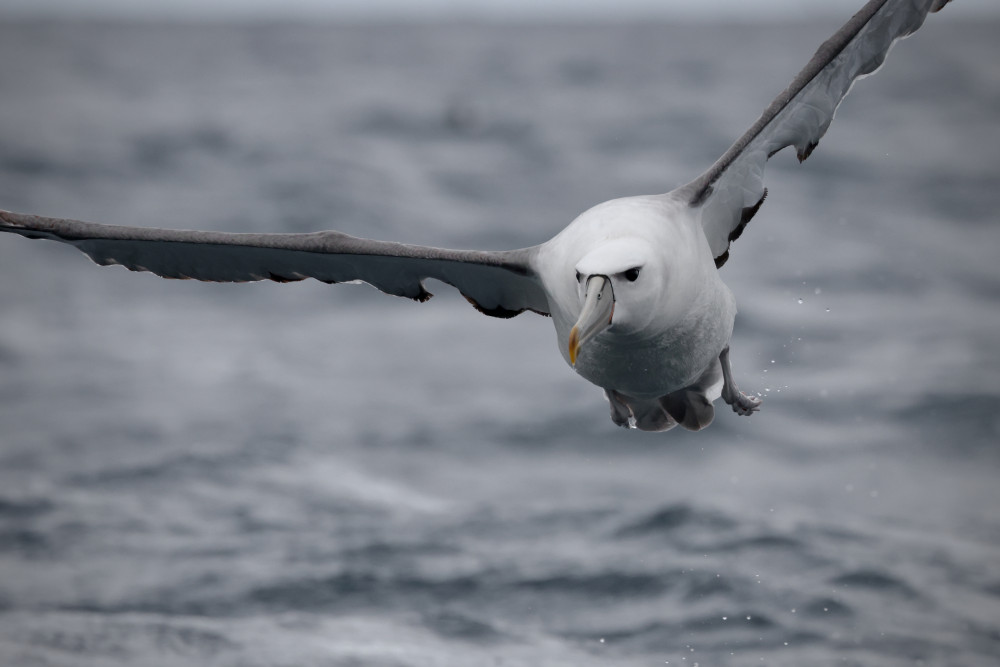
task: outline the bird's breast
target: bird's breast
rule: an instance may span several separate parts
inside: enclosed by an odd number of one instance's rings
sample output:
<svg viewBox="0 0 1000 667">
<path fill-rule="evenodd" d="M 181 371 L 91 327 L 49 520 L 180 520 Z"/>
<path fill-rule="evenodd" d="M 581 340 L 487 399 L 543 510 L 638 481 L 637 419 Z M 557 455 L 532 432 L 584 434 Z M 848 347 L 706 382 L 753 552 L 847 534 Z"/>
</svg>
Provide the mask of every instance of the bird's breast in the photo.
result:
<svg viewBox="0 0 1000 667">
<path fill-rule="evenodd" d="M 693 308 L 681 320 L 668 327 L 637 332 L 624 333 L 615 330 L 614 326 L 597 335 L 581 348 L 575 367 L 576 372 L 595 385 L 638 398 L 658 397 L 693 384 L 716 359 L 729 342 L 732 333 L 736 307 L 727 288 L 724 293 Z"/>
</svg>

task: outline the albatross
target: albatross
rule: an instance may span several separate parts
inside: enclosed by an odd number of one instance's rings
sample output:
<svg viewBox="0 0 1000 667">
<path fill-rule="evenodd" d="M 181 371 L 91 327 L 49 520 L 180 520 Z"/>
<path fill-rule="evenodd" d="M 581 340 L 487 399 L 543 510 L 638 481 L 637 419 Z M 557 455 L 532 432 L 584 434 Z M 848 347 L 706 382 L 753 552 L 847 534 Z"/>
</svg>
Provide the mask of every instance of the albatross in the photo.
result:
<svg viewBox="0 0 1000 667">
<path fill-rule="evenodd" d="M 586 210 L 552 239 L 532 247 L 506 251 L 453 250 L 363 239 L 335 231 L 288 234 L 223 233 L 109 225 L 0 211 L 0 231 L 72 244 L 99 265 L 119 265 L 169 278 L 219 282 L 320 280 L 325 283 L 365 282 L 388 294 L 424 301 L 431 297 L 422 282 L 431 277 L 457 288 L 476 309 L 492 317 L 509 318 L 526 311 L 552 316 L 561 355 L 579 375 L 604 390 L 615 425 L 659 432 L 677 426 L 699 431 L 714 420 L 713 402 L 721 397 L 738 415 L 751 415 L 760 409 L 761 398 L 740 392 L 728 360 L 736 310 L 735 299 L 717 271 L 729 257 L 730 245 L 741 235 L 768 195 L 762 178 L 767 159 L 788 146 L 804 161 L 818 144 L 854 81 L 879 69 L 894 42 L 918 30 L 928 13 L 940 10 L 950 0 L 871 0 L 816 51 L 805 67 L 724 154 L 696 179 L 667 193 L 610 200 Z"/>
</svg>

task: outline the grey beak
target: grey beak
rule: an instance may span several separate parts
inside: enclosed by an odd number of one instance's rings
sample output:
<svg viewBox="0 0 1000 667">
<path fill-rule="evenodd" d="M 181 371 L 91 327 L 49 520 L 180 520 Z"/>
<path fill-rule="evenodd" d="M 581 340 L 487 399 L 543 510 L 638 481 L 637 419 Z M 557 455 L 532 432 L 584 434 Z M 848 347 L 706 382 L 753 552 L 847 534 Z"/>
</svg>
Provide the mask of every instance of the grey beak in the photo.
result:
<svg viewBox="0 0 1000 667">
<path fill-rule="evenodd" d="M 578 319 L 570 333 L 569 342 L 569 351 L 570 363 L 575 366 L 579 349 L 586 341 L 609 326 L 612 320 L 615 302 L 611 282 L 606 276 L 594 275 L 587 278 L 585 303 Z"/>
</svg>

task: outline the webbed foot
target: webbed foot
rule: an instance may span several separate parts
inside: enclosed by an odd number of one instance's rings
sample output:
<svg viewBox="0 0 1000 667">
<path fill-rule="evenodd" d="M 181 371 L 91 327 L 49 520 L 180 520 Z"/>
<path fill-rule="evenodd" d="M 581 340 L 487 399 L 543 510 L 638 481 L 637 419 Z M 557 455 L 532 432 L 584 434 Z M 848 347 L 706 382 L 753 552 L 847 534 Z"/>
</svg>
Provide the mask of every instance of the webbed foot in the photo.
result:
<svg viewBox="0 0 1000 667">
<path fill-rule="evenodd" d="M 729 358 L 729 350 L 728 346 L 721 352 L 719 357 L 723 374 L 723 385 L 721 396 L 725 402 L 731 406 L 734 412 L 743 416 L 748 416 L 759 410 L 762 401 L 759 397 L 749 396 L 740 391 L 734 380 Z"/>
<path fill-rule="evenodd" d="M 723 400 L 732 407 L 733 411 L 742 416 L 749 416 L 754 412 L 758 411 L 762 403 L 761 399 L 753 396 L 749 396 L 737 389 L 735 395 L 729 393 L 724 390 L 722 396 Z"/>
</svg>

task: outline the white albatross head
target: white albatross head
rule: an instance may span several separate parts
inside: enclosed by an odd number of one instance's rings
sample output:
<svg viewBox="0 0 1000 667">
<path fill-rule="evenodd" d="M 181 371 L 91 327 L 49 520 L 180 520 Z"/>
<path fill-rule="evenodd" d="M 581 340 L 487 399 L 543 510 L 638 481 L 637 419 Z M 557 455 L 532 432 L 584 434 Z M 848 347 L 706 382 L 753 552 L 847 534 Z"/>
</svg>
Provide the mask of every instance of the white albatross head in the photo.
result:
<svg viewBox="0 0 1000 667">
<path fill-rule="evenodd" d="M 575 365 L 579 349 L 590 339 L 609 328 L 624 334 L 634 333 L 644 328 L 659 309 L 665 282 L 666 267 L 647 241 L 637 237 L 622 237 L 602 244 L 582 257 L 575 266 L 579 298 L 582 305 L 579 317 L 569 333 L 569 357 L 571 365 Z"/>
</svg>

